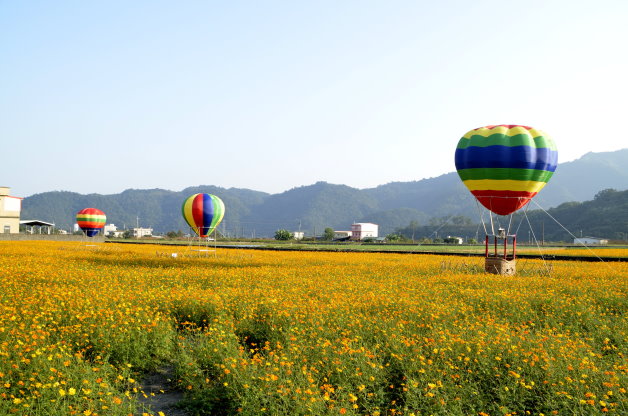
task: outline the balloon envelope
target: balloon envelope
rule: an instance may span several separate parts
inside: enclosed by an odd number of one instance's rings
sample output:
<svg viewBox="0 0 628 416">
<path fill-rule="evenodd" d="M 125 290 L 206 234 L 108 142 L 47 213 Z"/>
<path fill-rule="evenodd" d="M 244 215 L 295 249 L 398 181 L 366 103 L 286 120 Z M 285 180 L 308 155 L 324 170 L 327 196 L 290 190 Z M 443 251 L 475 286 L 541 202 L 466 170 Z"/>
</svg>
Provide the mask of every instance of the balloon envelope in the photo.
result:
<svg viewBox="0 0 628 416">
<path fill-rule="evenodd" d="M 218 197 L 211 194 L 199 193 L 191 196 L 186 199 L 182 206 L 182 213 L 184 218 L 191 228 L 201 237 L 207 237 L 212 233 L 224 217 L 225 209 L 223 201 Z"/>
<path fill-rule="evenodd" d="M 531 127 L 516 125 L 495 125 L 474 129 L 465 134 L 458 143 L 455 156 L 456 169 L 462 181 L 482 205 L 496 214 L 503 215 L 511 214 L 528 203 L 546 184 L 553 174 L 557 166 L 557 150 L 553 140 L 542 132 Z"/>
<path fill-rule="evenodd" d="M 96 235 L 105 225 L 106 221 L 106 215 L 101 210 L 94 208 L 86 208 L 76 213 L 76 220 L 78 225 L 85 233 L 88 237 L 92 237 Z"/>
</svg>

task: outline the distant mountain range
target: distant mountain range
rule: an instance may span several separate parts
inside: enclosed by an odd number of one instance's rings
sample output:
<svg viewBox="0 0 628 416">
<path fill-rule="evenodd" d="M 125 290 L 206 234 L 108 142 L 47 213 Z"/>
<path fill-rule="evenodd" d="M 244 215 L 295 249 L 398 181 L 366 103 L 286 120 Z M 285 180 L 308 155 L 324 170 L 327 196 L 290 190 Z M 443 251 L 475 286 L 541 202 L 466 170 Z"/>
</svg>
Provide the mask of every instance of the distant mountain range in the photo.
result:
<svg viewBox="0 0 628 416">
<path fill-rule="evenodd" d="M 272 236 L 277 229 L 302 230 L 308 235 L 321 234 L 325 226 L 338 230 L 348 230 L 353 222 L 373 222 L 380 225 L 380 236 L 408 225 L 412 220 L 423 226 L 432 218 L 454 215 L 464 215 L 476 221 L 479 217 L 475 200 L 461 182 L 456 173 L 452 172 L 438 177 L 409 182 L 395 182 L 368 189 L 360 189 L 323 182 L 295 188 L 275 195 L 247 189 L 229 188 L 205 185 L 187 188 L 178 192 L 159 189 L 140 190 L 130 189 L 111 195 L 92 194 L 86 195 L 64 191 L 44 192 L 23 199 L 22 219 L 36 219 L 53 222 L 60 228 L 70 229 L 74 223 L 75 213 L 85 207 L 95 207 L 105 211 L 109 223 L 115 223 L 119 228 L 140 226 L 151 227 L 158 233 L 180 230 L 187 232 L 188 228 L 181 216 L 181 203 L 191 194 L 202 192 L 218 195 L 226 204 L 226 214 L 219 230 L 231 236 L 255 237 Z M 599 191 L 609 188 L 624 190 L 628 188 L 628 148 L 613 152 L 589 153 L 574 161 L 560 164 L 552 179 L 535 200 L 546 209 L 567 202 L 580 202 L 592 199 Z"/>
</svg>

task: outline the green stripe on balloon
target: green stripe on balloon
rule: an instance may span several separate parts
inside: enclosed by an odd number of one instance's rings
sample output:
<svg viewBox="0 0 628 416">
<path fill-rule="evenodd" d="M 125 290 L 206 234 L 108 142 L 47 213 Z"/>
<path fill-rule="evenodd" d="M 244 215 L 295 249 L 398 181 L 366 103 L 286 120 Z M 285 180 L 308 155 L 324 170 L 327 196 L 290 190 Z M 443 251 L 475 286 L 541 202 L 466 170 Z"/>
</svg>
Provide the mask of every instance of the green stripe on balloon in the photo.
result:
<svg viewBox="0 0 628 416">
<path fill-rule="evenodd" d="M 497 145 L 512 147 L 517 146 L 529 146 L 539 148 L 549 148 L 553 150 L 557 150 L 555 144 L 551 139 L 540 136 L 533 138 L 529 135 L 521 134 L 510 136 L 502 134 L 495 134 L 485 137 L 481 135 L 473 135 L 468 139 L 461 139 L 458 144 L 457 149 L 464 149 L 470 146 L 481 147 L 485 147 Z"/>
<path fill-rule="evenodd" d="M 458 173 L 462 181 L 471 180 L 482 180 L 486 179 L 497 180 L 515 180 L 528 181 L 547 182 L 552 177 L 553 172 L 543 170 L 529 169 L 501 168 L 476 168 L 474 169 L 462 169 L 458 171 Z"/>
<path fill-rule="evenodd" d="M 211 225 L 212 230 L 216 228 L 217 226 L 221 221 L 224 215 L 224 206 L 221 200 L 220 200 L 216 198 L 212 198 L 212 202 L 214 206 L 214 214 Z"/>
<path fill-rule="evenodd" d="M 77 217 L 77 222 L 80 221 L 92 222 L 101 223 L 105 223 L 107 219 L 103 218 L 84 217 Z"/>
</svg>

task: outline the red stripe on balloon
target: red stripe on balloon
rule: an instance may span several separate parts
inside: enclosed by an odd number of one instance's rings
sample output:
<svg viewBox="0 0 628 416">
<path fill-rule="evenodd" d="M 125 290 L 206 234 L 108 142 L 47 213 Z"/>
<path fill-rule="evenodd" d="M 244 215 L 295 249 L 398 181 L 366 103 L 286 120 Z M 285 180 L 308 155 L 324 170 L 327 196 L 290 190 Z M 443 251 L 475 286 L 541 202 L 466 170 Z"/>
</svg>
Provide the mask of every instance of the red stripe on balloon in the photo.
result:
<svg viewBox="0 0 628 416">
<path fill-rule="evenodd" d="M 538 192 L 508 191 L 484 190 L 480 190 L 478 191 L 471 191 L 472 193 L 481 204 L 493 212 L 499 215 L 508 215 L 525 206 Z"/>
<path fill-rule="evenodd" d="M 101 210 L 93 208 L 86 208 L 80 211 L 76 214 L 100 215 L 106 215 Z"/>
<path fill-rule="evenodd" d="M 509 129 L 515 128 L 516 127 L 520 127 L 524 128 L 528 130 L 532 129 L 532 127 L 520 125 L 491 125 L 483 127 L 486 128 L 491 129 L 497 127 L 505 127 Z M 481 126 L 480 128 L 482 128 Z"/>
<path fill-rule="evenodd" d="M 76 223 L 80 226 L 78 227 L 87 228 L 103 228 L 105 224 L 101 222 L 81 221 L 79 221 Z"/>
<path fill-rule="evenodd" d="M 203 194 L 198 194 L 194 199 L 192 205 L 192 214 L 195 226 L 200 228 L 204 226 L 203 221 Z"/>
</svg>

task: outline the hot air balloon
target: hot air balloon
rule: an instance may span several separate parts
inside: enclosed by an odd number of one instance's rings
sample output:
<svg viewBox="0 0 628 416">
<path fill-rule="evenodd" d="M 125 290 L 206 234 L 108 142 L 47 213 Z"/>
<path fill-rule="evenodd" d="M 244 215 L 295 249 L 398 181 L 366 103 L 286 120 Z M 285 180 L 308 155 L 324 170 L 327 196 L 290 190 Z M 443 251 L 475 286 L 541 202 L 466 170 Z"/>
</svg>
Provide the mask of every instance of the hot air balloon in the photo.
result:
<svg viewBox="0 0 628 416">
<path fill-rule="evenodd" d="M 463 182 L 480 203 L 493 213 L 500 215 L 509 215 L 526 205 L 546 184 L 553 174 L 557 165 L 557 150 L 553 141 L 542 132 L 531 127 L 519 125 L 492 125 L 471 130 L 459 140 L 455 156 L 455 162 L 458 174 Z M 496 234 L 491 216 L 491 234 L 493 238 L 493 253 L 490 253 L 488 230 L 485 239 L 485 270 L 490 273 L 505 275 L 512 275 L 516 273 L 516 234 L 509 234 L 510 224 L 507 230 L 500 227 Z M 503 254 L 498 253 L 498 243 L 503 241 Z M 512 241 L 512 252 L 508 253 L 508 240 Z"/>
<path fill-rule="evenodd" d="M 481 204 L 491 211 L 499 215 L 511 214 L 527 204 L 546 184 L 553 174 L 557 166 L 557 149 L 552 139 L 540 131 L 531 127 L 519 125 L 494 125 L 474 129 L 465 134 L 458 143 L 455 155 L 456 169 L 462 181 Z"/>
<path fill-rule="evenodd" d="M 184 218 L 191 228 L 196 232 L 199 237 L 208 237 L 215 229 L 224 217 L 225 209 L 223 201 L 218 197 L 212 194 L 198 193 L 187 198 L 182 205 L 182 213 Z"/>
<path fill-rule="evenodd" d="M 76 220 L 78 225 L 84 232 L 87 237 L 92 237 L 98 234 L 99 231 L 105 226 L 106 220 L 106 215 L 101 210 L 94 208 L 86 208 L 76 213 Z"/>
</svg>

